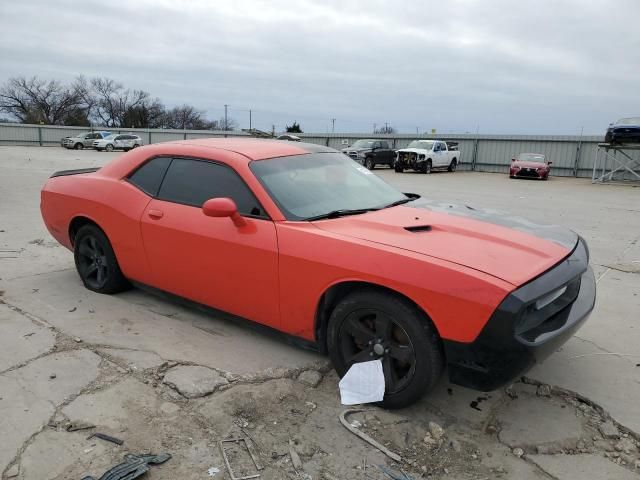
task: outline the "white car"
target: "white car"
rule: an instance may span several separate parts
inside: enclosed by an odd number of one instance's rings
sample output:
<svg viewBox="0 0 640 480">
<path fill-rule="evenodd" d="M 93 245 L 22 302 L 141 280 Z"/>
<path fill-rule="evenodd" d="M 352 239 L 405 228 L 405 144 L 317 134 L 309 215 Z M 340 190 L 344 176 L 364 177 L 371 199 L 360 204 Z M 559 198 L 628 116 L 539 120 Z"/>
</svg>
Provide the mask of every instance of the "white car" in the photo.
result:
<svg viewBox="0 0 640 480">
<path fill-rule="evenodd" d="M 398 150 L 394 164 L 394 168 L 396 172 L 401 173 L 406 169 L 410 169 L 424 173 L 430 173 L 434 169 L 445 169 L 452 172 L 455 171 L 459 162 L 460 154 L 456 143 L 448 143 L 443 141 L 433 140 L 414 140 L 406 148 Z"/>
<path fill-rule="evenodd" d="M 126 151 L 143 145 L 142 139 L 139 136 L 130 134 L 112 134 L 103 139 L 97 140 L 93 142 L 93 146 L 96 150 L 100 151 L 104 150 L 110 152 L 117 149 L 121 149 Z"/>
</svg>

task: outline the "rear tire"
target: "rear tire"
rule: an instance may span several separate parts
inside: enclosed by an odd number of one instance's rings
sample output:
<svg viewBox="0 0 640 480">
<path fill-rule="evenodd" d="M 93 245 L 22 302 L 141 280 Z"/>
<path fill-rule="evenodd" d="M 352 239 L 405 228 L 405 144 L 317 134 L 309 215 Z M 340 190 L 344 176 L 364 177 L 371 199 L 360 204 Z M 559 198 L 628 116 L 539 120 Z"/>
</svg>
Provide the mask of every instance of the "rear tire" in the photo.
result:
<svg viewBox="0 0 640 480">
<path fill-rule="evenodd" d="M 344 376 L 351 366 L 356 363 L 378 359 L 382 361 L 386 387 L 384 398 L 380 405 L 386 408 L 402 408 L 413 404 L 435 385 L 444 368 L 444 356 L 440 338 L 429 320 L 410 302 L 396 295 L 371 289 L 354 291 L 346 296 L 334 309 L 330 316 L 327 334 L 328 352 L 339 377 Z"/>
<path fill-rule="evenodd" d="M 108 294 L 116 293 L 130 288 L 130 284 L 122 273 L 111 245 L 105 233 L 95 225 L 88 224 L 81 227 L 76 234 L 74 242 L 74 257 L 76 268 L 84 285 L 88 289 L 99 293 Z"/>
<path fill-rule="evenodd" d="M 402 173 L 404 172 L 404 168 L 403 167 L 398 165 L 394 165 L 393 167 L 395 172 L 398 173 Z"/>
<path fill-rule="evenodd" d="M 450 172 L 455 172 L 457 168 L 457 160 L 454 158 L 451 162 L 447 170 Z"/>
</svg>

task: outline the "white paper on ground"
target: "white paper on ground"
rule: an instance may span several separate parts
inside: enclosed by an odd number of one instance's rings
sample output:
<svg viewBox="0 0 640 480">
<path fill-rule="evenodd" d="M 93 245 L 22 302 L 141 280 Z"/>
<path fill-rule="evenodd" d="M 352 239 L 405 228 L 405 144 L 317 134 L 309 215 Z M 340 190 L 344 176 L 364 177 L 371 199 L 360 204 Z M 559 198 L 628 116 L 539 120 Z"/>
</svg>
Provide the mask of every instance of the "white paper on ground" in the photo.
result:
<svg viewBox="0 0 640 480">
<path fill-rule="evenodd" d="M 341 397 L 341 403 L 344 405 L 351 405 L 369 403 L 382 401 L 385 393 L 385 380 L 381 360 L 376 360 L 354 364 L 339 382 L 339 386 Z"/>
</svg>

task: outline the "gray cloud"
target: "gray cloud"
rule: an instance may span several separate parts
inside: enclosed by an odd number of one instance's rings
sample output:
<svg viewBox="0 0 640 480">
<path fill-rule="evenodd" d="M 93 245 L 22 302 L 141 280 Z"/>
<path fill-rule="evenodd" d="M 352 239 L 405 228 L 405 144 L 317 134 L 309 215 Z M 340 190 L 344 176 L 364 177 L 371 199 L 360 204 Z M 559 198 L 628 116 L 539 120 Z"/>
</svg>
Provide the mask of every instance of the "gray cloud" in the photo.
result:
<svg viewBox="0 0 640 480">
<path fill-rule="evenodd" d="M 298 120 L 306 131 L 326 132 L 335 116 L 337 131 L 370 131 L 373 123 L 388 122 L 407 133 L 435 128 L 442 132 L 480 131 L 487 133 L 539 133 L 578 134 L 583 125 L 586 133 L 601 133 L 608 123 L 621 116 L 640 114 L 636 92 L 640 63 L 640 35 L 636 27 L 640 6 L 636 0 L 579 0 L 525 2 L 461 0 L 442 2 L 406 1 L 310 1 L 208 0 L 68 1 L 27 0 L 0 4 L 0 81 L 21 74 L 69 80 L 79 74 L 107 76 L 160 97 L 168 106 L 188 102 L 206 110 L 209 117 L 220 118 L 225 103 L 231 104 L 230 113 L 244 127 L 248 126 L 248 108 L 253 109 L 254 125 L 265 129 Z"/>
</svg>

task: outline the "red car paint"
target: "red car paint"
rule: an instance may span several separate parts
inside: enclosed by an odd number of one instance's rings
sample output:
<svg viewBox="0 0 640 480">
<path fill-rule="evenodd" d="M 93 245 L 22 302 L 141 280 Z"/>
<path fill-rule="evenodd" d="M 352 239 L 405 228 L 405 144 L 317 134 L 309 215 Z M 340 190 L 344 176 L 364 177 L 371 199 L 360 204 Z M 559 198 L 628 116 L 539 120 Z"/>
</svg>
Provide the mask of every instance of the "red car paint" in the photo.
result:
<svg viewBox="0 0 640 480">
<path fill-rule="evenodd" d="M 512 178 L 536 178 L 544 180 L 548 179 L 550 172 L 550 168 L 551 162 L 541 162 L 521 160 L 517 157 L 512 160 L 509 171 L 509 176 Z"/>
<path fill-rule="evenodd" d="M 211 139 L 150 145 L 125 153 L 95 173 L 53 177 L 42 189 L 41 210 L 47 228 L 59 242 L 71 250 L 70 225 L 75 218 L 84 217 L 96 223 L 108 236 L 124 275 L 130 279 L 251 320 L 308 340 L 316 340 L 317 312 L 324 293 L 335 284 L 358 281 L 382 286 L 408 297 L 431 318 L 441 338 L 463 342 L 473 342 L 505 295 L 552 267 L 569 254 L 570 248 L 522 231 L 448 213 L 415 208 L 408 204 L 356 216 L 316 221 L 288 221 L 248 167 L 251 161 L 309 153 L 302 143 L 239 139 Z M 235 170 L 253 192 L 271 219 L 215 217 L 229 206 L 218 199 L 204 209 L 151 198 L 127 181 L 127 176 L 148 159 L 158 156 L 191 157 L 226 164 Z M 406 228 L 429 225 L 429 234 L 413 233 Z"/>
</svg>

